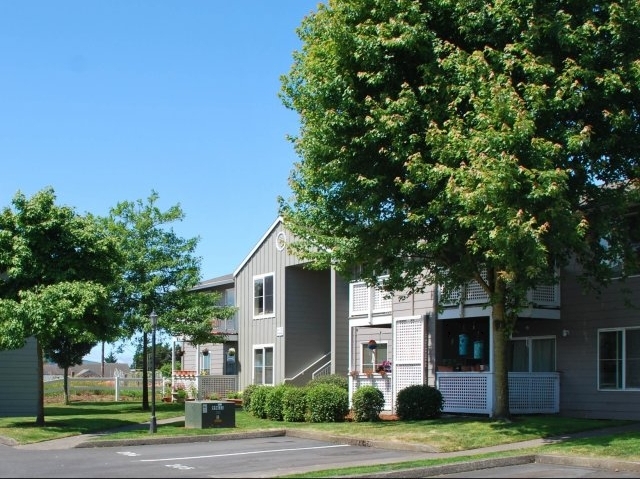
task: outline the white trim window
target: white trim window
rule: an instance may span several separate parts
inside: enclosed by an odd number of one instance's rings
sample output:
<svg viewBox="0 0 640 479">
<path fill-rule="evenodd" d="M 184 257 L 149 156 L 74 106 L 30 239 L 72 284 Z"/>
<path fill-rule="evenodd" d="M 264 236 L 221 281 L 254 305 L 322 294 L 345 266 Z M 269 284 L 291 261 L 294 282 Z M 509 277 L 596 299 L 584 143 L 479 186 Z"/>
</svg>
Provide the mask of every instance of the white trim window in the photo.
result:
<svg viewBox="0 0 640 479">
<path fill-rule="evenodd" d="M 274 383 L 273 373 L 274 353 L 274 349 L 273 345 L 260 345 L 254 346 L 253 353 L 253 384 L 264 385 L 273 385 Z"/>
<path fill-rule="evenodd" d="M 363 373 L 369 371 L 376 372 L 377 366 L 381 364 L 384 361 L 388 360 L 388 344 L 385 342 L 377 342 L 375 350 L 369 349 L 368 341 L 361 343 L 361 370 Z"/>
<path fill-rule="evenodd" d="M 550 336 L 546 337 L 536 337 L 512 338 L 508 346 L 508 370 L 511 372 L 552 372 L 556 371 L 556 340 L 555 336 Z"/>
<path fill-rule="evenodd" d="M 254 320 L 267 317 L 273 317 L 275 314 L 274 308 L 275 288 L 274 273 L 265 274 L 254 276 L 253 313 Z"/>
<path fill-rule="evenodd" d="M 631 328 L 614 328 L 598 330 L 598 390 L 640 390 L 640 326 Z"/>
<path fill-rule="evenodd" d="M 200 370 L 202 372 L 200 373 L 211 374 L 211 356 L 212 354 L 210 350 L 209 353 L 205 355 L 206 354 L 201 354 L 201 366 Z"/>
</svg>

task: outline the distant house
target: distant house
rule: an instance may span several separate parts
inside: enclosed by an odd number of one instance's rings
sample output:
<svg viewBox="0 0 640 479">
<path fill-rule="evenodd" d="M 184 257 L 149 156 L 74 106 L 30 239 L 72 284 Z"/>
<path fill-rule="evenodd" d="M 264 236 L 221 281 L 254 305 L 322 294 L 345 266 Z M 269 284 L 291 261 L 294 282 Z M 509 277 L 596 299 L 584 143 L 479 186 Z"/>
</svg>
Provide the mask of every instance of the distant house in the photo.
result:
<svg viewBox="0 0 640 479">
<path fill-rule="evenodd" d="M 13 350 L 0 351 L 0 381 L 2 385 L 0 389 L 0 417 L 23 417 L 36 416 L 38 412 L 38 384 L 43 379 L 39 376 L 36 343 L 35 339 L 28 339 L 24 348 Z"/>
</svg>

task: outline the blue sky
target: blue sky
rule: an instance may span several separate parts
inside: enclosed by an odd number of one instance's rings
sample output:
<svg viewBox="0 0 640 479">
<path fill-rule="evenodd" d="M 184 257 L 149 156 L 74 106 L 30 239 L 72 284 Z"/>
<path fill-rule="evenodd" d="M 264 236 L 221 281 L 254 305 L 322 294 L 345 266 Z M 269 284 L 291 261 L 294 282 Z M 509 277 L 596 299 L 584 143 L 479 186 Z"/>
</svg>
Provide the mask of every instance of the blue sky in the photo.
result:
<svg viewBox="0 0 640 479">
<path fill-rule="evenodd" d="M 8 206 L 18 190 L 29 196 L 46 187 L 53 186 L 59 204 L 71 206 L 81 213 L 104 215 L 120 201 L 146 200 L 152 190 L 158 191 L 160 209 L 180 204 L 187 218 L 172 227 L 182 238 L 201 237 L 197 253 L 202 259 L 202 279 L 232 273 L 277 217 L 277 195 L 289 195 L 287 180 L 296 156 L 285 135 L 298 133 L 298 114 L 286 109 L 277 95 L 280 88 L 279 76 L 289 71 L 293 51 L 301 46 L 295 31 L 304 16 L 317 8 L 318 0 L 193 0 L 186 2 L 171 0 L 48 1 L 0 1 L 0 160 L 0 207 Z"/>
</svg>

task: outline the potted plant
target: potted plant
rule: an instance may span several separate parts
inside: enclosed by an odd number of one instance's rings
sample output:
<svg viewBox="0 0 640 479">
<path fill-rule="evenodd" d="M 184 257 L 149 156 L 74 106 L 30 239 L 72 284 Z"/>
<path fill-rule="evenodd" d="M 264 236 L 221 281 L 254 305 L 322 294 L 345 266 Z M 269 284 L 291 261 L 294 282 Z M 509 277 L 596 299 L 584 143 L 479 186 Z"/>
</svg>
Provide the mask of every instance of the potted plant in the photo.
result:
<svg viewBox="0 0 640 479">
<path fill-rule="evenodd" d="M 187 392 L 184 385 L 182 384 L 177 384 L 172 394 L 173 399 L 177 402 L 184 402 L 187 396 Z"/>
</svg>

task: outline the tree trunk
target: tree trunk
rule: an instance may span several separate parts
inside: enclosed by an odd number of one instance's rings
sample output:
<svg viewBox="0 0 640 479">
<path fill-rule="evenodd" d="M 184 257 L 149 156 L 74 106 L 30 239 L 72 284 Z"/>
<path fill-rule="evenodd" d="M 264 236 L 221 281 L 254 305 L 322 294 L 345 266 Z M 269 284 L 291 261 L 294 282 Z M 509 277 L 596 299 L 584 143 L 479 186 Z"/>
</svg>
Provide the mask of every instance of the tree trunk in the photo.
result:
<svg viewBox="0 0 640 479">
<path fill-rule="evenodd" d="M 38 403 L 37 407 L 36 426 L 43 427 L 45 424 L 44 404 L 43 363 L 43 354 L 41 345 L 39 339 L 38 341 L 36 337 L 37 364 L 38 373 L 37 386 Z"/>
<path fill-rule="evenodd" d="M 63 377 L 64 400 L 65 404 L 69 405 L 70 402 L 69 397 L 68 374 L 69 368 L 66 366 L 63 371 L 64 376 Z"/>
<path fill-rule="evenodd" d="M 509 339 L 507 331 L 512 330 L 507 325 L 507 320 L 505 306 L 505 285 L 499 279 L 495 283 L 495 291 L 499 300 L 492 305 L 493 333 L 494 374 L 494 397 L 493 414 L 494 418 L 508 420 L 510 416 L 508 382 L 507 347 Z"/>
<path fill-rule="evenodd" d="M 143 332 L 142 364 L 143 371 L 142 392 L 142 409 L 146 411 L 150 410 L 148 388 L 148 369 L 147 365 L 148 361 L 148 347 L 147 334 Z"/>
</svg>

